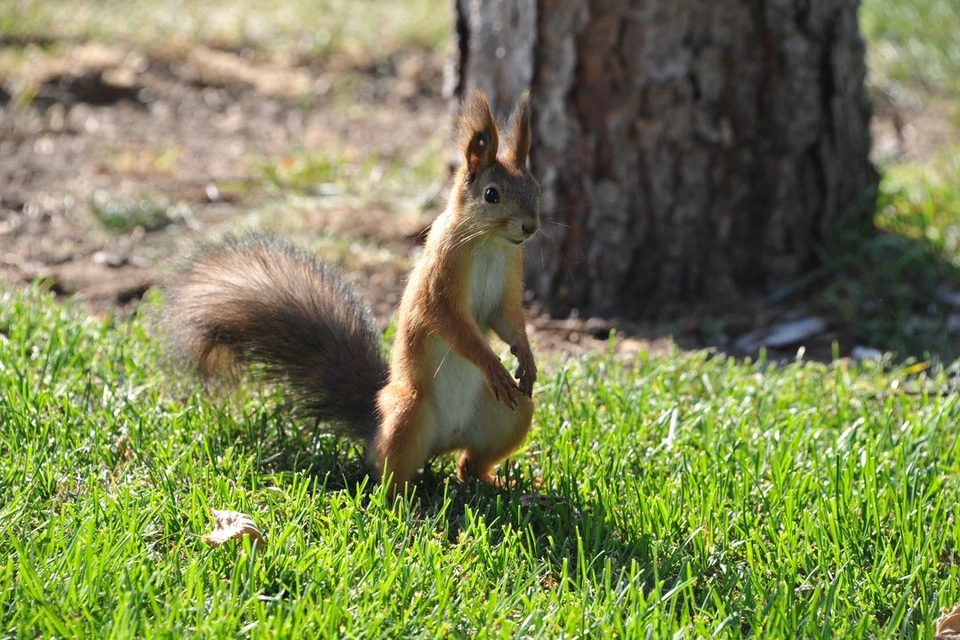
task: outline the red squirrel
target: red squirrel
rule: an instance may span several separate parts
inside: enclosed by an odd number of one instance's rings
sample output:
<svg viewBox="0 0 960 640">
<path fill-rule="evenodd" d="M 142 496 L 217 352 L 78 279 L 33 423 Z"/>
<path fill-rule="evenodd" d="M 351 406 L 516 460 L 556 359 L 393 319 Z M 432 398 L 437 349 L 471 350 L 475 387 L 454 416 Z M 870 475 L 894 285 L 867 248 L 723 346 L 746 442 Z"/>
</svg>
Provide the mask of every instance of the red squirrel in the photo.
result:
<svg viewBox="0 0 960 640">
<path fill-rule="evenodd" d="M 526 332 L 523 308 L 523 246 L 539 229 L 540 187 L 527 165 L 531 143 L 530 98 L 525 94 L 514 111 L 510 138 L 502 152 L 499 132 L 484 92 L 472 89 L 463 101 L 457 123 L 459 148 L 464 161 L 456 173 L 447 207 L 434 222 L 402 296 L 390 365 L 381 356 L 379 336 L 369 312 L 349 286 L 327 265 L 279 238 L 250 234 L 201 249 L 170 282 L 165 313 L 178 350 L 208 376 L 249 363 L 258 363 L 295 393 L 310 414 L 335 432 L 366 440 L 369 464 L 395 495 L 431 457 L 460 450 L 457 477 L 492 481 L 492 468 L 521 444 L 531 425 L 536 366 Z M 514 379 L 488 344 L 491 330 L 507 343 L 520 362 Z"/>
</svg>

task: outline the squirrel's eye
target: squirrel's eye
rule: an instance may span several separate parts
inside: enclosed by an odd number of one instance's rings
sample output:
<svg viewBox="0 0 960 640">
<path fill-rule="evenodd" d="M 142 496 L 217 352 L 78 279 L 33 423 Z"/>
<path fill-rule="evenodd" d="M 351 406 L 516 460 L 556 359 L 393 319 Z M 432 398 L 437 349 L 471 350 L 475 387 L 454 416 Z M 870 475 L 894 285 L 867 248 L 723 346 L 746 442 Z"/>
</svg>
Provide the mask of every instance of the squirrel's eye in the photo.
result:
<svg viewBox="0 0 960 640">
<path fill-rule="evenodd" d="M 500 195 L 496 188 L 492 187 L 488 187 L 484 193 L 484 198 L 486 202 L 494 204 L 500 202 Z"/>
</svg>

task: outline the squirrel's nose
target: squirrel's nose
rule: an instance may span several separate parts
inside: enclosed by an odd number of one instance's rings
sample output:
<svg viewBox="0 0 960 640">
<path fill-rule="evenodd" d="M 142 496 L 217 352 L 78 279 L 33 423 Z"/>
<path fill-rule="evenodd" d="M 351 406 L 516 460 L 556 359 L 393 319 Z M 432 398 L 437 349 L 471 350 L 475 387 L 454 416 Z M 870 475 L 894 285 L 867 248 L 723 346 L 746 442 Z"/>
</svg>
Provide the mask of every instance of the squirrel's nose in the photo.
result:
<svg viewBox="0 0 960 640">
<path fill-rule="evenodd" d="M 537 222 L 533 222 L 528 224 L 526 223 L 521 225 L 522 230 L 525 235 L 529 237 L 533 235 L 538 230 L 539 226 Z"/>
</svg>

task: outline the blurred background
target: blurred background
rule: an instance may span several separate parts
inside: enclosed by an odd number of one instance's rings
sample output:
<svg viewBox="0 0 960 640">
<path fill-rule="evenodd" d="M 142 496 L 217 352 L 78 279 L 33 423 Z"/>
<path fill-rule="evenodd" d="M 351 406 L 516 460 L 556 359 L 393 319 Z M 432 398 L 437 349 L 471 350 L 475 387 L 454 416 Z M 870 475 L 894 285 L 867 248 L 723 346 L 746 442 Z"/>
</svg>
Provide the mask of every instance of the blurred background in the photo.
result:
<svg viewBox="0 0 960 640">
<path fill-rule="evenodd" d="M 126 314 L 193 241 L 248 227 L 272 229 L 312 247 L 346 272 L 386 327 L 423 231 L 442 207 L 452 157 L 449 74 L 445 90 L 444 68 L 455 48 L 453 6 L 446 0 L 326 0 L 283 2 L 164 0 L 5 0 L 0 6 L 0 277 L 7 286 L 25 286 L 39 279 L 60 296 L 80 295 L 93 312 Z M 539 346 L 574 352 L 603 346 L 613 327 L 625 336 L 616 347 L 628 355 L 641 348 L 712 347 L 748 356 L 763 347 L 789 355 L 804 343 L 813 356 L 849 355 L 872 358 L 891 350 L 900 358 L 954 360 L 960 351 L 960 3 L 943 0 L 865 0 L 858 13 L 866 45 L 874 159 L 882 178 L 868 242 L 824 242 L 818 267 L 810 276 L 729 309 L 684 308 L 647 318 L 550 317 L 531 305 L 531 323 Z"/>
</svg>

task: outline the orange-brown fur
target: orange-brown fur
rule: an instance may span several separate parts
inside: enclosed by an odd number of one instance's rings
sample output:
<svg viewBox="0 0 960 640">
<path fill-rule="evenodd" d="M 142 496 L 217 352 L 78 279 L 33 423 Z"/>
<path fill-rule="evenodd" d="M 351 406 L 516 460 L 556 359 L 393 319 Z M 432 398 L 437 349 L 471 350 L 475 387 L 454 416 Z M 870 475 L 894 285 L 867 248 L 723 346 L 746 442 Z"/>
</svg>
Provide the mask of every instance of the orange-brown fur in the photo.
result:
<svg viewBox="0 0 960 640">
<path fill-rule="evenodd" d="M 500 159 L 496 158 L 499 136 L 484 95 L 476 91 L 466 99 L 459 124 L 461 149 L 465 161 L 457 174 L 449 206 L 435 222 L 402 298 L 389 383 L 377 398 L 383 422 L 370 456 L 380 472 L 391 475 L 394 488 L 402 486 L 430 456 L 452 449 L 466 448 L 458 467 L 459 477 L 474 476 L 488 480 L 492 466 L 520 445 L 529 428 L 533 413 L 532 386 L 537 372 L 526 333 L 522 302 L 522 248 L 495 237 L 496 251 L 503 252 L 506 265 L 496 310 L 488 317 L 478 317 L 471 307 L 470 268 L 479 248 L 500 231 L 473 218 L 465 200 L 472 197 L 471 183 L 483 182 L 487 176 L 517 178 L 516 188 L 533 204 L 524 211 L 534 227 L 538 220 L 538 190 L 525 166 L 530 142 L 528 99 L 524 98 L 515 115 L 514 143 Z M 435 396 L 434 378 L 443 374 L 443 361 L 435 372 L 425 351 L 431 338 L 440 338 L 456 354 L 473 364 L 482 374 L 485 386 L 475 408 L 476 419 L 468 447 L 455 439 L 437 446 L 437 431 L 445 426 L 436 424 L 435 408 L 449 399 Z M 489 346 L 487 335 L 491 329 L 508 344 L 519 359 L 520 388 Z M 491 438 L 477 437 L 487 426 L 482 422 L 513 423 L 505 430 L 490 429 Z"/>
<path fill-rule="evenodd" d="M 539 228 L 539 186 L 526 167 L 531 141 L 529 99 L 525 96 L 517 108 L 503 153 L 498 155 L 501 139 L 484 93 L 475 90 L 466 96 L 458 123 L 458 139 L 464 162 L 456 177 L 448 206 L 434 223 L 403 295 L 390 368 L 380 353 L 379 338 L 370 315 L 349 287 L 326 264 L 280 239 L 252 233 L 201 249 L 168 284 L 167 322 L 180 353 L 204 373 L 255 362 L 297 394 L 309 414 L 338 432 L 367 440 L 369 461 L 394 492 L 403 487 L 431 456 L 462 449 L 457 476 L 488 479 L 495 464 L 521 445 L 533 416 L 532 391 L 537 372 L 525 329 L 522 301 L 522 244 Z M 519 363 L 515 381 L 488 344 L 491 330 L 509 344 Z"/>
</svg>

